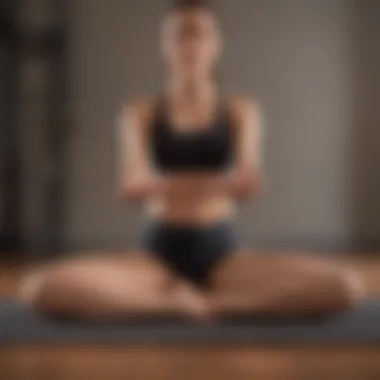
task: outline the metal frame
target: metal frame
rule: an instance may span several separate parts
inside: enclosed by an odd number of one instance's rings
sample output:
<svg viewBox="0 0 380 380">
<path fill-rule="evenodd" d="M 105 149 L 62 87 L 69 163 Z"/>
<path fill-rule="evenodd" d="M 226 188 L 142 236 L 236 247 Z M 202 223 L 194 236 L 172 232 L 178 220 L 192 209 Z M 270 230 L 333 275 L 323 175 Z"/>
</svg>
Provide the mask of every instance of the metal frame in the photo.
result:
<svg viewBox="0 0 380 380">
<path fill-rule="evenodd" d="M 0 167 L 1 183 L 3 187 L 1 203 L 2 219 L 0 238 L 0 251 L 12 253 L 22 252 L 29 248 L 22 245 L 22 175 L 20 134 L 22 133 L 18 120 L 20 101 L 19 97 L 22 60 L 29 54 L 38 54 L 49 64 L 47 73 L 49 86 L 45 102 L 46 106 L 47 126 L 44 136 L 49 170 L 46 173 L 44 193 L 44 199 L 45 225 L 43 233 L 44 239 L 43 246 L 38 248 L 48 251 L 59 251 L 64 249 L 63 238 L 64 223 L 66 171 L 66 149 L 68 132 L 67 125 L 67 44 L 68 39 L 67 10 L 66 0 L 46 0 L 51 16 L 51 29 L 37 32 L 31 30 L 27 31 L 17 24 L 17 14 L 21 6 L 20 1 L 10 0 L 6 3 L 2 2 L 0 6 L 0 44 L 5 57 L 4 74 L 5 79 L 0 110 L 0 138 Z"/>
<path fill-rule="evenodd" d="M 1 246 L 0 251 L 7 252 L 16 252 L 21 250 L 21 181 L 20 140 L 20 130 L 18 121 L 18 117 L 20 68 L 20 38 L 19 31 L 16 25 L 16 13 L 19 5 L 17 1 L 12 2 L 3 3 L 0 12 L 1 27 L 0 34 L 2 37 L 0 41 L 1 45 L 3 62 L 4 78 L 3 83 L 0 113 L 1 120 L 0 124 L 1 132 L 1 153 L 0 161 L 2 193 L 2 201 Z"/>
</svg>

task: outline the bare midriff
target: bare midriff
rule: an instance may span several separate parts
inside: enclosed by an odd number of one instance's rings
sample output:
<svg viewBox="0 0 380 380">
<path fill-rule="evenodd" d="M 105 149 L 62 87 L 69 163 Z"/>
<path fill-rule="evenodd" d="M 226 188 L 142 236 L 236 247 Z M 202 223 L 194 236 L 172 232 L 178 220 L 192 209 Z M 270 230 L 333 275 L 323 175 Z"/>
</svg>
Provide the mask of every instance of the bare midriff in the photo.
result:
<svg viewBox="0 0 380 380">
<path fill-rule="evenodd" d="M 204 225 L 224 220 L 229 219 L 235 214 L 235 202 L 231 197 L 218 193 L 217 189 L 210 189 L 208 185 L 206 189 L 202 182 L 198 180 L 193 181 L 189 180 L 179 185 L 171 187 L 170 190 L 166 192 L 165 196 L 159 196 L 149 199 L 146 203 L 146 211 L 149 217 L 163 221 L 181 224 L 197 225 Z"/>
</svg>

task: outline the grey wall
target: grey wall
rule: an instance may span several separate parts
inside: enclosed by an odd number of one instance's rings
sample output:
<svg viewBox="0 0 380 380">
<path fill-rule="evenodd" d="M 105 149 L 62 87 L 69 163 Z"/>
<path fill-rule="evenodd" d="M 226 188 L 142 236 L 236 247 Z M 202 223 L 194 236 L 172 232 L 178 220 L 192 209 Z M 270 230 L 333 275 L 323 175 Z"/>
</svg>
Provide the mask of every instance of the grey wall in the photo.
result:
<svg viewBox="0 0 380 380">
<path fill-rule="evenodd" d="M 380 84 L 373 79 L 379 73 L 374 62 L 380 58 L 380 44 L 375 44 L 380 32 L 379 2 L 375 0 L 286 0 L 218 0 L 217 4 L 222 18 L 226 36 L 226 53 L 220 69 L 223 85 L 234 90 L 255 95 L 265 105 L 267 124 L 267 143 L 266 160 L 268 187 L 265 196 L 246 207 L 239 217 L 239 230 L 246 243 L 267 246 L 344 248 L 353 243 L 380 237 L 380 201 L 377 196 L 380 189 L 379 144 L 375 137 L 380 119 L 377 106 Z M 159 87 L 161 71 L 157 45 L 158 28 L 165 1 L 136 0 L 78 0 L 71 2 L 72 26 L 71 76 L 72 84 L 71 120 L 74 130 L 70 143 L 70 172 L 66 238 L 68 246 L 90 248 L 121 248 L 134 246 L 141 216 L 137 209 L 119 204 L 115 196 L 115 118 L 124 100 L 139 94 L 153 91 Z M 44 160 L 41 147 L 41 126 L 43 122 L 38 104 L 40 64 L 31 62 L 27 65 L 26 76 L 29 80 L 25 93 L 25 113 L 28 126 L 25 141 L 26 163 L 25 234 L 31 243 L 43 235 L 41 219 L 41 183 L 44 173 Z M 33 12 L 38 16 L 38 8 L 33 1 Z M 371 144 L 370 154 L 366 144 Z"/>
<path fill-rule="evenodd" d="M 380 227 L 380 100 L 380 2 L 376 0 L 367 0 L 362 3 L 356 2 L 354 10 L 354 37 L 353 64 L 354 94 L 352 106 L 352 124 L 351 143 L 352 153 L 349 163 L 353 174 L 352 179 L 351 196 L 352 202 L 350 211 L 352 238 L 353 242 L 365 242 L 369 249 L 379 247 Z"/>
</svg>

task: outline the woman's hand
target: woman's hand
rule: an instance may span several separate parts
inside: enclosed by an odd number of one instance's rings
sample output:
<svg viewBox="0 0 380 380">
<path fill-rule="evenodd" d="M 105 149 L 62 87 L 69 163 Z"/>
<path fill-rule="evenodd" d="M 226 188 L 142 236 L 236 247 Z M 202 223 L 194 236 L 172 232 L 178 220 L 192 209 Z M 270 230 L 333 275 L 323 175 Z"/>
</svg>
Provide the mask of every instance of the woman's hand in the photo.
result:
<svg viewBox="0 0 380 380">
<path fill-rule="evenodd" d="M 123 192 L 124 196 L 131 200 L 141 201 L 154 196 L 167 197 L 172 199 L 181 198 L 195 191 L 199 191 L 201 183 L 205 183 L 205 178 L 202 179 L 198 176 L 190 174 L 169 174 L 171 175 L 151 176 L 135 176 L 133 180 L 127 181 L 123 187 Z"/>
<path fill-rule="evenodd" d="M 257 195 L 260 189 L 260 183 L 257 176 L 256 178 L 252 171 L 244 170 L 240 170 L 242 171 L 237 171 L 232 173 L 225 178 L 226 183 L 225 187 L 229 193 L 238 199 L 243 200 L 250 197 L 252 195 Z"/>
<path fill-rule="evenodd" d="M 227 195 L 242 200 L 258 193 L 260 189 L 259 188 L 260 183 L 251 172 L 245 171 L 233 171 L 235 172 L 212 175 L 214 174 L 203 175 L 203 184 L 199 186 L 211 194 Z"/>
<path fill-rule="evenodd" d="M 231 196 L 242 201 L 252 195 L 257 195 L 260 190 L 260 183 L 252 171 L 246 170 L 241 170 L 228 173 L 221 173 L 217 174 L 211 173 L 194 173 L 182 175 L 176 175 L 166 178 L 163 182 L 164 184 L 162 188 L 163 191 L 171 191 L 171 195 L 175 195 L 176 191 L 179 196 L 188 193 L 196 193 L 211 196 L 218 196 L 222 195 Z"/>
<path fill-rule="evenodd" d="M 125 182 L 122 188 L 122 195 L 129 200 L 134 201 L 143 201 L 154 193 L 159 191 L 160 182 L 154 178 L 141 176 L 142 177 L 136 177 L 131 180 Z"/>
</svg>

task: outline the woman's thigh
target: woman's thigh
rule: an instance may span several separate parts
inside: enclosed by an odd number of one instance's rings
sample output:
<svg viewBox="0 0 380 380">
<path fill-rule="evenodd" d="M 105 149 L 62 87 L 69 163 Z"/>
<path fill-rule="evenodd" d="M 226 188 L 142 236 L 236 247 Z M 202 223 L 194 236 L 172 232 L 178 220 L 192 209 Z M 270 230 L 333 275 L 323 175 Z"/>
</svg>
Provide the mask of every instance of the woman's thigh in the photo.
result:
<svg viewBox="0 0 380 380">
<path fill-rule="evenodd" d="M 216 312 L 244 312 L 273 313 L 277 315 L 294 314 L 301 316 L 325 314 L 340 312 L 355 306 L 366 297 L 364 286 L 363 282 L 355 272 L 347 268 L 343 264 L 304 255 L 263 255 L 253 253 L 245 255 L 235 255 L 231 257 L 217 268 L 212 277 L 212 284 L 211 297 Z"/>
<path fill-rule="evenodd" d="M 137 256 L 128 254 L 119 257 L 89 258 L 81 258 L 44 266 L 30 271 L 23 279 L 21 285 L 21 297 L 27 302 L 32 304 L 36 307 L 47 311 L 68 312 L 86 310 L 93 314 L 120 312 L 126 308 L 148 310 L 155 309 L 158 298 L 164 294 L 171 285 L 171 277 L 164 267 L 163 267 L 148 255 L 141 255 Z"/>
<path fill-rule="evenodd" d="M 306 254 L 264 254 L 252 251 L 235 253 L 217 267 L 211 277 L 212 289 L 215 292 L 232 293 L 244 293 L 251 294 L 255 292 L 262 292 L 266 290 L 275 288 L 280 290 L 290 286 L 295 287 L 305 287 L 313 283 L 321 284 L 324 280 L 325 284 L 332 281 L 339 282 L 360 280 L 354 271 L 342 262 L 321 258 Z"/>
<path fill-rule="evenodd" d="M 106 283 L 114 283 L 119 282 L 132 285 L 131 287 L 143 285 L 147 288 L 157 289 L 161 286 L 166 283 L 169 277 L 167 271 L 157 262 L 148 255 L 144 254 L 139 255 L 129 254 L 110 257 L 81 257 L 43 265 L 32 268 L 26 273 L 23 283 L 25 286 L 29 284 L 31 289 L 42 281 L 48 281 L 56 280 L 74 283 L 83 287 Z"/>
</svg>

